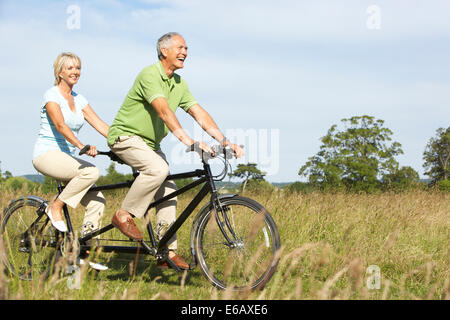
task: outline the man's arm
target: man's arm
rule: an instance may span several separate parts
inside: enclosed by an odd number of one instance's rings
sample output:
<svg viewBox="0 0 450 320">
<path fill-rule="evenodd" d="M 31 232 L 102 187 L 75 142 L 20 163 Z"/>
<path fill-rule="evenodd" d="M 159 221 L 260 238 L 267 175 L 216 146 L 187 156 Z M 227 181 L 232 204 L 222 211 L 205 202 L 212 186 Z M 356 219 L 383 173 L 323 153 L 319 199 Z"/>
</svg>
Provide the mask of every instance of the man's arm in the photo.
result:
<svg viewBox="0 0 450 320">
<path fill-rule="evenodd" d="M 204 109 L 198 104 L 196 104 L 189 108 L 188 113 L 197 121 L 204 131 L 206 131 L 209 135 L 220 143 L 224 147 L 228 145 L 235 152 L 236 158 L 241 158 L 244 154 L 243 149 L 227 140 L 226 138 L 220 130 L 215 122 L 208 112 Z"/>
<path fill-rule="evenodd" d="M 219 129 L 217 125 L 209 113 L 198 104 L 194 104 L 196 105 L 191 106 L 188 112 L 196 121 L 201 127 L 205 131 L 213 138 L 221 143 L 225 137 Z"/>
<path fill-rule="evenodd" d="M 167 126 L 170 131 L 183 143 L 187 146 L 190 146 L 196 142 L 191 138 L 189 136 L 181 126 L 177 118 L 174 113 L 170 108 L 168 104 L 166 99 L 162 97 L 158 97 L 151 102 L 152 105 L 157 112 L 159 116 Z M 199 146 L 203 150 L 210 153 L 213 153 L 213 150 L 205 143 L 201 142 Z"/>
</svg>

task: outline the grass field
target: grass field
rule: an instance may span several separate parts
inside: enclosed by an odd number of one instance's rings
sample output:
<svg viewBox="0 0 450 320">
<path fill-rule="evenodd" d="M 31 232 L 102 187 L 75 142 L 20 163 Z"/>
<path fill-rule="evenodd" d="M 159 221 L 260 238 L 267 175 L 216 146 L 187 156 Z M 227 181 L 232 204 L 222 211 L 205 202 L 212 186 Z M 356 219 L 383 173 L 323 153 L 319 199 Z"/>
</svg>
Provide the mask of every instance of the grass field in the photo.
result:
<svg viewBox="0 0 450 320">
<path fill-rule="evenodd" d="M 270 193 L 245 195 L 258 201 L 272 214 L 279 228 L 282 244 L 281 260 L 277 271 L 263 290 L 240 293 L 229 291 L 220 291 L 212 287 L 198 268 L 185 273 L 157 269 L 154 258 L 127 254 L 100 253 L 96 259 L 107 264 L 111 269 L 99 273 L 87 268 L 81 267 L 80 283 L 74 289 L 73 276 L 56 273 L 48 279 L 38 278 L 31 281 L 22 281 L 0 270 L 0 299 L 7 299 L 248 299 L 268 299 L 272 300 L 301 299 L 450 299 L 450 258 L 449 254 L 450 224 L 450 193 L 417 191 L 402 193 L 363 194 L 325 193 L 291 194 L 280 191 Z M 189 233 L 193 216 L 178 234 L 179 253 L 189 259 Z M 108 204 L 103 223 L 109 223 L 113 213 L 120 204 L 123 194 L 105 193 Z M 11 200 L 27 192 L 2 191 L 0 207 L 6 207 Z M 84 210 L 80 207 L 71 212 L 75 226 L 79 226 Z M 179 211 L 186 206 L 190 199 L 185 195 L 179 198 Z"/>
</svg>

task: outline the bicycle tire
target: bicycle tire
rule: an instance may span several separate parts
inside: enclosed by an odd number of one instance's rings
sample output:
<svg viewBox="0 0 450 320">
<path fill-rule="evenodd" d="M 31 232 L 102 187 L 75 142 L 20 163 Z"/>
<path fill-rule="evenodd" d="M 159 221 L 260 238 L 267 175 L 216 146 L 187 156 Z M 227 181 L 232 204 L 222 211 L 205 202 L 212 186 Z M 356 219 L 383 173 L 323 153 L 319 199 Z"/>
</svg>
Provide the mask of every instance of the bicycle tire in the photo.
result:
<svg viewBox="0 0 450 320">
<path fill-rule="evenodd" d="M 269 281 L 276 269 L 279 261 L 278 253 L 281 246 L 280 236 L 276 225 L 270 214 L 262 205 L 251 199 L 239 196 L 225 197 L 220 200 L 238 240 L 235 247 L 230 247 L 225 244 L 225 239 L 215 219 L 215 211 L 209 206 L 203 208 L 198 215 L 194 222 L 193 229 L 192 246 L 198 263 L 202 272 L 215 287 L 224 290 L 230 287 L 236 291 L 261 289 Z"/>
<path fill-rule="evenodd" d="M 48 203 L 41 198 L 34 196 L 28 196 L 13 200 L 4 211 L 4 215 L 0 227 L 0 234 L 3 239 L 4 247 L 1 254 L 2 263 L 4 264 L 7 271 L 23 280 L 31 280 L 39 276 L 45 272 L 49 272 L 52 261 L 51 257 L 55 253 L 56 241 L 56 232 L 49 220 L 44 211 Z"/>
</svg>

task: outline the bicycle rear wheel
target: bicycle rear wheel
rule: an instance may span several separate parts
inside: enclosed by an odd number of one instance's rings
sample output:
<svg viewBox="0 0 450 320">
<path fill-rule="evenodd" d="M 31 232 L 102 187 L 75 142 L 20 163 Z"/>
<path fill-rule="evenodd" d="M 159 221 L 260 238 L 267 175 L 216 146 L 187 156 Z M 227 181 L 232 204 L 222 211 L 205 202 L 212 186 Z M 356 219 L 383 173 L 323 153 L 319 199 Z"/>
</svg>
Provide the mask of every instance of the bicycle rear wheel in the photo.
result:
<svg viewBox="0 0 450 320">
<path fill-rule="evenodd" d="M 194 226 L 193 245 L 198 262 L 204 275 L 217 287 L 221 289 L 231 287 L 235 290 L 241 290 L 262 288 L 269 280 L 275 271 L 279 260 L 277 252 L 280 248 L 280 236 L 274 220 L 264 207 L 251 199 L 237 196 L 220 200 L 223 209 L 220 220 L 220 224 L 229 236 L 231 242 L 227 241 L 216 219 L 216 213 L 214 209 L 207 207 L 201 212 Z"/>
<path fill-rule="evenodd" d="M 5 213 L 0 227 L 0 234 L 3 239 L 4 247 L 1 253 L 1 257 L 2 261 L 9 272 L 23 280 L 30 280 L 49 270 L 55 252 L 56 242 L 56 233 L 44 211 L 47 204 L 46 201 L 38 197 L 29 196 L 13 200 L 3 213 Z"/>
</svg>

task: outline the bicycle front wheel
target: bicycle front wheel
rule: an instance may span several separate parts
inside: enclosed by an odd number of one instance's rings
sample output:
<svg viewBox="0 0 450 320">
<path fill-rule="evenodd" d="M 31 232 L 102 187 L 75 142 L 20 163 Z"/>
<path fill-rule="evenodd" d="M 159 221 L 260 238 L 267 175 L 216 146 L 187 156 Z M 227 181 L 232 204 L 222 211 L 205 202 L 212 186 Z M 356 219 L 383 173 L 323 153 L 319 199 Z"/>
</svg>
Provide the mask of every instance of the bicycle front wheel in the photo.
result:
<svg viewBox="0 0 450 320">
<path fill-rule="evenodd" d="M 222 209 L 220 213 L 208 207 L 201 212 L 194 228 L 193 244 L 197 259 L 203 273 L 215 286 L 223 290 L 230 286 L 235 290 L 241 290 L 262 288 L 269 280 L 275 271 L 279 260 L 278 253 L 280 246 L 280 236 L 274 220 L 265 208 L 253 200 L 238 196 L 220 200 Z M 224 235 L 224 231 L 228 236 L 227 240 Z M 220 214 L 218 220 L 216 214 Z"/>
<path fill-rule="evenodd" d="M 12 201 L 6 210 L 0 228 L 0 234 L 3 239 L 4 247 L 1 253 L 2 261 L 9 272 L 23 280 L 30 280 L 38 276 L 47 270 L 51 263 L 52 258 L 55 252 L 56 242 L 56 234 L 48 218 L 44 212 L 46 205 L 46 201 L 38 197 L 28 196 Z"/>
</svg>

